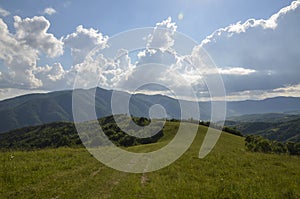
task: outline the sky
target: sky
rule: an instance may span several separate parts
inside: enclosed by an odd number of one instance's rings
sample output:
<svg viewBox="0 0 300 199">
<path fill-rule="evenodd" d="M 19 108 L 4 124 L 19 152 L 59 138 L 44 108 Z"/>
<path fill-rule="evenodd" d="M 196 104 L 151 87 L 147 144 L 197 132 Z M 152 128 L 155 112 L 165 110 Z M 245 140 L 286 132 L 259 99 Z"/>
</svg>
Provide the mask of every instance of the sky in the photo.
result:
<svg viewBox="0 0 300 199">
<path fill-rule="evenodd" d="M 182 98 L 188 99 L 192 97 L 186 91 L 186 81 L 196 92 L 199 100 L 205 100 L 209 98 L 209 92 L 205 86 L 205 78 L 210 78 L 212 73 L 203 65 L 204 61 L 199 59 L 203 56 L 217 67 L 218 73 L 222 76 L 228 100 L 264 99 L 269 97 L 284 96 L 300 97 L 300 69 L 300 28 L 299 24 L 300 16 L 300 1 L 256 0 L 251 1 L 241 0 L 190 0 L 140 1 L 136 0 L 128 1 L 111 1 L 93 0 L 89 1 L 35 0 L 0 0 L 0 100 L 9 98 L 28 93 L 53 91 L 73 88 L 76 74 L 85 71 L 81 79 L 86 87 L 94 86 L 86 82 L 92 77 L 96 78 L 98 86 L 111 89 L 119 88 L 129 92 L 133 90 L 139 81 L 143 72 L 145 81 L 154 81 L 149 78 L 155 76 L 155 81 L 166 87 L 172 88 Z M 101 51 L 108 49 L 111 40 L 125 31 L 146 27 L 155 27 L 147 39 L 145 48 L 133 54 L 126 49 L 117 49 L 123 52 L 123 58 L 111 60 L 106 57 L 88 62 L 87 57 L 92 50 L 97 48 Z M 179 56 L 174 53 L 177 32 L 181 33 L 197 43 L 190 53 Z M 169 68 L 156 66 L 137 69 L 149 62 L 169 64 Z M 197 70 L 191 68 L 184 60 L 188 60 L 194 63 L 201 63 Z M 166 89 L 156 88 L 151 92 L 170 94 Z M 151 50 L 151 46 L 155 46 L 157 50 Z M 158 28 L 165 28 L 161 33 Z M 199 74 L 199 69 L 206 72 Z"/>
</svg>

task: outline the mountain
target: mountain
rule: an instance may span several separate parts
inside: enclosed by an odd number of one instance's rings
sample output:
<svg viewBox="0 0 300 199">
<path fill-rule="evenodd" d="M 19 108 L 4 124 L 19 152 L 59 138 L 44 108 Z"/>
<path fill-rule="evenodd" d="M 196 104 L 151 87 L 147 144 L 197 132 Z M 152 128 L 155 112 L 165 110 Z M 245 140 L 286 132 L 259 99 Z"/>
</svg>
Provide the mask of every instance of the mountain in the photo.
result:
<svg viewBox="0 0 300 199">
<path fill-rule="evenodd" d="M 300 119 L 300 114 L 281 113 L 265 113 L 263 114 L 250 114 L 238 116 L 227 117 L 227 121 L 242 122 L 263 122 L 272 123 L 289 121 L 293 120 Z"/>
<path fill-rule="evenodd" d="M 0 101 L 0 114 L 1 118 L 0 123 L 0 133 L 6 132 L 18 128 L 36 125 L 40 125 L 53 122 L 69 122 L 73 121 L 72 104 L 72 90 L 68 90 L 64 91 L 59 91 L 43 94 L 33 94 L 21 96 L 14 98 Z M 255 113 L 288 112 L 296 112 L 300 110 L 300 98 L 286 97 L 279 97 L 263 100 L 251 100 L 236 102 L 227 102 L 227 116 L 233 116 Z M 180 100 L 181 101 L 162 95 L 155 95 L 135 94 L 131 96 L 129 106 L 130 114 L 139 117 L 149 117 L 149 110 L 152 105 L 159 104 L 164 107 L 169 118 L 181 119 L 180 102 L 187 110 L 187 112 L 194 113 L 195 111 L 192 106 L 195 102 Z M 78 101 L 84 104 L 91 93 L 95 92 L 95 108 L 97 117 L 99 118 L 112 115 L 111 104 L 111 98 L 113 91 L 100 88 L 92 88 L 94 89 L 82 90 L 84 89 L 75 90 L 78 95 Z M 210 120 L 210 115 L 211 106 L 210 102 L 199 102 L 201 116 L 200 120 Z M 83 107 L 79 107 L 82 114 L 89 114 L 88 110 Z M 117 91 L 118 94 L 122 96 L 129 96 L 130 94 L 125 92 Z M 121 99 L 118 106 L 123 107 L 127 106 Z M 199 118 L 199 115 L 194 115 L 193 118 Z M 126 112 L 121 110 L 117 113 L 124 113 Z"/>
<path fill-rule="evenodd" d="M 251 134 L 260 135 L 269 139 L 274 140 L 285 142 L 289 141 L 296 142 L 300 142 L 300 115 L 293 115 L 281 113 L 270 113 L 266 114 L 257 114 L 245 115 L 237 117 L 230 117 L 225 123 L 226 126 L 234 127 L 245 134 Z"/>
<path fill-rule="evenodd" d="M 64 122 L 69 122 L 73 121 L 72 104 L 72 92 L 74 91 L 69 90 L 65 91 L 60 91 L 43 94 L 34 94 L 26 95 L 6 100 L 0 101 L 0 115 L 2 119 L 0 121 L 0 132 L 4 132 L 28 126 L 40 125 L 48 123 L 61 121 Z M 165 107 L 168 117 L 179 119 L 181 115 L 179 101 L 175 99 L 162 95 L 153 95 L 153 96 L 141 94 L 134 94 L 130 99 L 129 106 L 130 114 L 139 117 L 145 117 L 149 118 L 149 111 L 150 107 L 156 104 L 160 104 Z M 112 90 L 107 90 L 100 88 L 95 88 L 93 89 L 84 90 L 80 89 L 75 91 L 79 102 L 84 105 L 91 93 L 95 93 L 95 107 L 97 118 L 101 118 L 107 116 L 112 115 L 111 104 Z M 190 105 L 195 102 L 181 101 L 184 106 L 186 107 L 189 112 L 193 112 Z M 90 114 L 83 105 L 80 109 L 80 113 L 88 115 Z M 125 92 L 117 91 L 118 95 L 125 97 L 130 95 Z M 116 106 L 127 107 L 121 99 Z M 209 116 L 202 111 L 201 113 L 204 118 L 208 120 Z M 116 113 L 121 114 L 126 112 L 122 110 Z M 207 110 L 209 108 L 203 108 L 203 110 Z M 209 103 L 202 103 L 205 105 Z M 197 114 L 193 117 L 196 118 Z"/>
<path fill-rule="evenodd" d="M 248 100 L 244 101 L 228 102 L 227 107 L 228 112 L 227 115 L 230 116 L 237 116 L 249 114 L 255 114 L 272 113 L 276 113 L 295 112 L 300 110 L 300 98 L 294 97 L 276 97 L 274 98 L 269 98 L 262 100 Z"/>
</svg>

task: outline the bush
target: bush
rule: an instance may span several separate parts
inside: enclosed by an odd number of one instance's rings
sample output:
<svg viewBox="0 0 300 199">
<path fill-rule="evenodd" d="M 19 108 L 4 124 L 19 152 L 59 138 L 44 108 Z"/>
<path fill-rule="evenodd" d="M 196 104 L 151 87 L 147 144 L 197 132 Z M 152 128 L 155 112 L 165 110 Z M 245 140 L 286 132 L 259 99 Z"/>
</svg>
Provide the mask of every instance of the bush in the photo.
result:
<svg viewBox="0 0 300 199">
<path fill-rule="evenodd" d="M 247 135 L 245 139 L 245 146 L 247 150 L 255 152 L 271 153 L 275 153 L 280 154 L 284 153 L 292 155 L 300 155 L 300 142 L 296 143 L 290 142 L 286 143 L 282 143 L 277 141 L 273 141 L 269 140 L 257 135 Z"/>
<path fill-rule="evenodd" d="M 228 133 L 240 136 L 243 136 L 243 134 L 235 128 L 233 127 L 234 128 L 226 127 L 226 125 L 223 129 L 223 131 L 228 132 Z"/>
</svg>

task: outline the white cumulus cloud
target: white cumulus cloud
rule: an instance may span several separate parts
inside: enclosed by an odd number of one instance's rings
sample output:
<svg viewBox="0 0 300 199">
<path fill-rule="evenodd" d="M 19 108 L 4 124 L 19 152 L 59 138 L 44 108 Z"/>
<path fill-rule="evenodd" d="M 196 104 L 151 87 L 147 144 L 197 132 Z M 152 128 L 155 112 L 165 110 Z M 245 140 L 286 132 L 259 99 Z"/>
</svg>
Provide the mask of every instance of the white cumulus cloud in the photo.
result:
<svg viewBox="0 0 300 199">
<path fill-rule="evenodd" d="M 42 80 L 43 84 L 43 89 L 48 89 L 48 90 L 60 88 L 67 86 L 64 78 L 68 71 L 65 71 L 61 64 L 59 63 L 55 63 L 51 66 L 47 65 L 46 66 L 38 67 L 34 70 L 35 75 L 37 78 Z"/>
<path fill-rule="evenodd" d="M 177 25 L 173 22 L 172 21 L 171 17 L 168 17 L 167 19 L 161 22 L 157 23 L 152 34 L 150 35 L 149 36 L 149 42 L 147 47 L 150 48 L 155 48 L 159 49 L 163 52 L 170 49 L 174 44 L 174 39 L 173 37 L 177 29 Z"/>
<path fill-rule="evenodd" d="M 3 88 L 25 88 L 30 89 L 35 88 L 39 88 L 43 86 L 43 80 L 38 78 L 36 75 L 37 66 L 36 65 L 38 59 L 41 54 L 44 54 L 51 58 L 56 57 L 63 54 L 63 45 L 62 41 L 58 40 L 54 35 L 47 32 L 50 25 L 50 22 L 43 17 L 37 17 L 22 19 L 16 15 L 14 18 L 14 25 L 16 32 L 15 34 L 10 33 L 7 26 L 4 21 L 0 18 L 0 60 L 2 60 L 6 69 L 2 71 L 1 86 Z"/>
<path fill-rule="evenodd" d="M 101 48 L 105 48 L 108 38 L 108 37 L 103 35 L 102 33 L 97 30 L 93 29 L 94 28 L 86 29 L 81 25 L 76 28 L 76 32 L 70 34 L 66 36 L 63 40 L 65 44 L 65 46 L 71 48 L 71 51 L 73 58 L 74 65 L 78 64 L 83 62 L 85 58 L 91 51 L 93 49 L 97 46 L 97 47 Z"/>
<path fill-rule="evenodd" d="M 18 86 L 16 85 L 33 88 L 41 86 L 41 81 L 34 77 L 32 70 L 34 70 L 37 58 L 38 59 L 37 50 L 33 49 L 19 41 L 15 36 L 10 33 L 6 24 L 0 18 L 0 58 L 4 63 L 7 67 L 7 73 L 3 74 L 5 82 L 1 84 L 4 86 Z"/>
<path fill-rule="evenodd" d="M 63 43 L 62 41 L 57 39 L 54 35 L 47 32 L 50 26 L 50 23 L 45 17 L 41 16 L 34 16 L 33 18 L 29 18 L 21 19 L 20 17 L 16 16 L 14 17 L 15 23 L 14 21 L 14 26 L 16 30 L 16 37 L 20 42 L 24 42 L 27 45 L 33 48 L 33 49 L 40 50 L 50 57 L 55 57 L 59 56 L 63 54 Z"/>
</svg>

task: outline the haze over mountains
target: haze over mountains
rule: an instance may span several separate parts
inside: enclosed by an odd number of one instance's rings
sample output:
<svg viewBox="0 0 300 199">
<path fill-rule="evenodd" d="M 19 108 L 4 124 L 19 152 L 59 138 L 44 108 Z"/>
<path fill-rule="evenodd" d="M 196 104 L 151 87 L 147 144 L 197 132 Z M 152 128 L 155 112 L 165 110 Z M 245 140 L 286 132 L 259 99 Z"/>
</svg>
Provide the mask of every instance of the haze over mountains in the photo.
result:
<svg viewBox="0 0 300 199">
<path fill-rule="evenodd" d="M 0 101 L 0 114 L 1 118 L 0 123 L 0 133 L 23 127 L 37 125 L 59 121 L 73 121 L 72 108 L 72 93 L 71 89 L 66 91 L 59 91 L 43 94 L 33 94 L 21 96 L 14 98 Z M 277 97 L 263 100 L 252 100 L 232 102 L 227 102 L 227 117 L 249 114 L 296 112 L 300 111 L 300 98 L 290 97 Z M 173 118 L 180 119 L 181 112 L 178 100 L 162 95 L 154 95 L 136 94 L 131 96 L 129 107 L 130 113 L 132 115 L 140 117 L 149 117 L 149 108 L 158 103 L 164 107 L 169 118 Z M 112 114 L 111 105 L 111 100 L 112 90 L 106 90 L 101 88 L 97 88 L 95 98 L 95 109 L 98 118 L 111 115 Z M 210 102 L 199 102 L 201 120 L 210 120 Z M 88 90 L 80 90 L 80 99 L 84 103 L 89 92 L 95 92 L 95 89 L 90 89 Z M 187 107 L 194 102 L 186 101 L 180 101 Z M 128 93 L 119 91 L 123 95 L 129 95 Z"/>
</svg>

